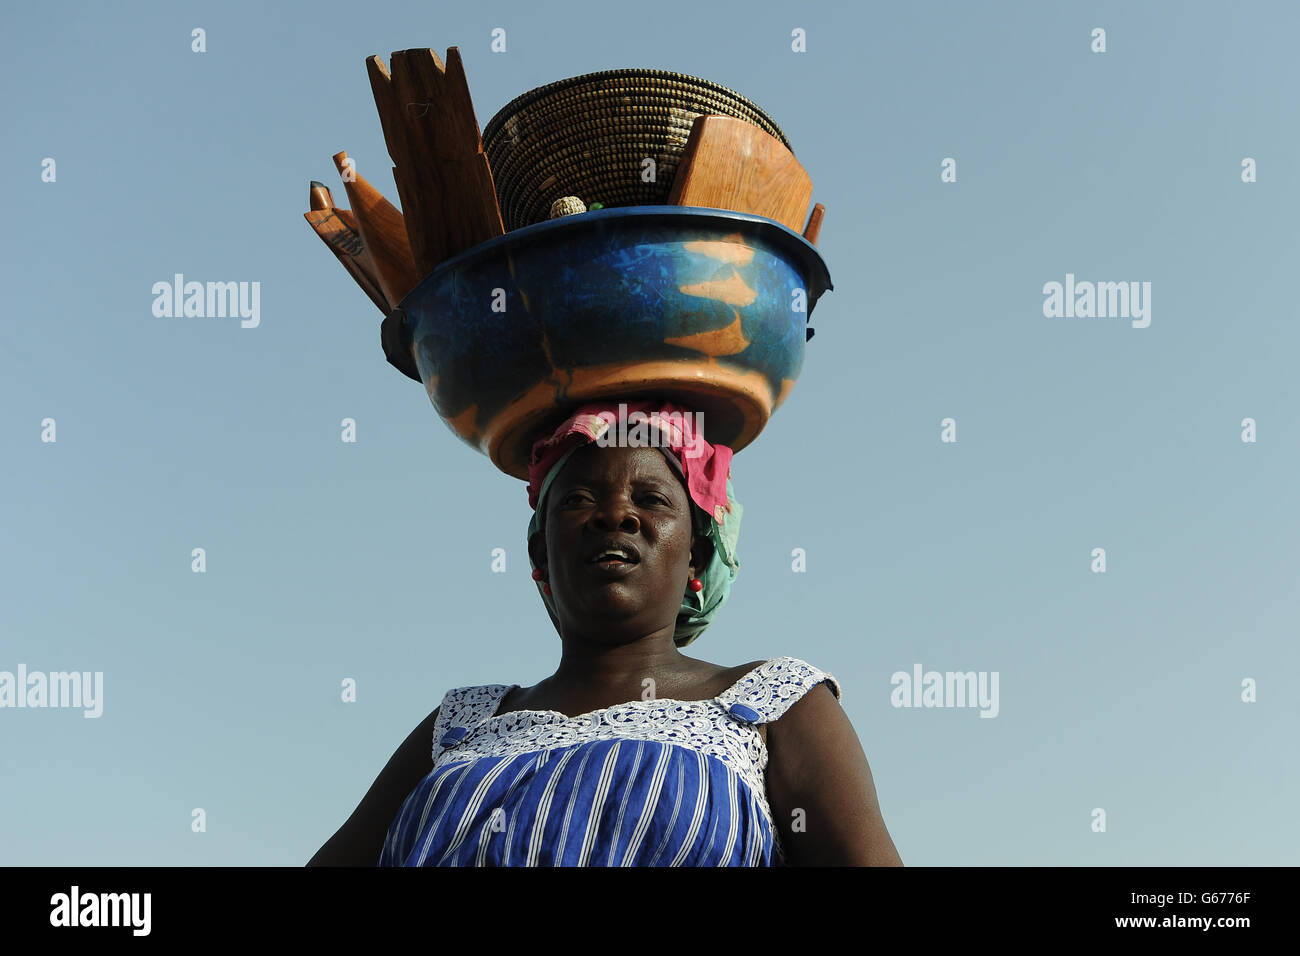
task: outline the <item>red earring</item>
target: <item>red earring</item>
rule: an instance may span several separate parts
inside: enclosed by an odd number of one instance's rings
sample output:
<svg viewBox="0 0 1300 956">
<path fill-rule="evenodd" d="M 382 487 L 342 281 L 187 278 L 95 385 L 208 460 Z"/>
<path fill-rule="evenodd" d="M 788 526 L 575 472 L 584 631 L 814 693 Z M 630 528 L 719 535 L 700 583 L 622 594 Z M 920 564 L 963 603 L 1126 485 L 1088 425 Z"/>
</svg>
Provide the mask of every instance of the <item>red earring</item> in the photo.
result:
<svg viewBox="0 0 1300 956">
<path fill-rule="evenodd" d="M 532 579 L 539 582 L 543 577 L 543 573 L 540 568 L 534 568 L 531 573 Z"/>
<path fill-rule="evenodd" d="M 551 588 L 549 583 L 544 584 L 542 589 L 544 594 L 549 595 L 551 594 Z"/>
<path fill-rule="evenodd" d="M 703 584 L 701 580 L 697 578 L 691 578 L 688 583 L 688 586 L 691 591 L 697 593 L 701 591 L 703 587 Z"/>
</svg>

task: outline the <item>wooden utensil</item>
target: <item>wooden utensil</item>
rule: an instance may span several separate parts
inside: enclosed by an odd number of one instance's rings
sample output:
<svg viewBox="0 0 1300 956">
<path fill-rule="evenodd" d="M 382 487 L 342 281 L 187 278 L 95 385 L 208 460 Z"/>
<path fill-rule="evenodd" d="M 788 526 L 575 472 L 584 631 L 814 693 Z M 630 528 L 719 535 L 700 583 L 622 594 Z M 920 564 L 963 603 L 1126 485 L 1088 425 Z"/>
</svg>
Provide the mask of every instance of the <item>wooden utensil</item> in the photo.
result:
<svg viewBox="0 0 1300 956">
<path fill-rule="evenodd" d="M 412 49 L 391 54 L 391 75 L 377 55 L 367 58 L 367 67 L 389 154 L 395 163 L 394 172 L 411 249 L 419 278 L 426 276 L 442 262 L 504 232 L 488 160 L 483 151 L 479 129 L 458 48 L 449 47 L 445 66 L 432 49 Z"/>
<path fill-rule="evenodd" d="M 744 120 L 722 115 L 706 114 L 695 118 L 668 200 L 669 204 L 723 209 L 760 215 L 780 222 L 796 232 L 803 228 L 812 190 L 811 180 L 791 151 L 772 135 Z"/>
<path fill-rule="evenodd" d="M 352 171 L 349 178 L 346 151 L 340 151 L 333 158 L 343 180 L 360 237 L 373 262 L 377 280 L 388 302 L 394 306 L 418 283 L 419 279 L 402 214 L 362 176 Z"/>
<path fill-rule="evenodd" d="M 374 267 L 368 250 L 364 249 L 364 244 L 360 238 L 360 232 L 355 218 L 349 209 L 333 206 L 332 195 L 329 189 L 317 181 L 312 181 L 310 197 L 313 210 L 330 210 L 341 220 L 345 227 L 356 235 L 357 246 L 361 251 L 358 256 L 359 260 L 365 264 L 366 270 L 375 280 L 375 285 L 378 286 L 377 271 Z"/>
<path fill-rule="evenodd" d="M 391 309 L 375 275 L 374 265 L 355 226 L 348 211 L 334 208 L 330 191 L 321 183 L 312 180 L 309 189 L 309 197 L 312 210 L 304 214 L 308 222 L 339 260 L 358 284 L 384 315 L 388 315 Z"/>
<path fill-rule="evenodd" d="M 815 245 L 817 241 L 824 216 L 825 208 L 822 203 L 815 204 L 803 233 L 807 241 Z"/>
</svg>

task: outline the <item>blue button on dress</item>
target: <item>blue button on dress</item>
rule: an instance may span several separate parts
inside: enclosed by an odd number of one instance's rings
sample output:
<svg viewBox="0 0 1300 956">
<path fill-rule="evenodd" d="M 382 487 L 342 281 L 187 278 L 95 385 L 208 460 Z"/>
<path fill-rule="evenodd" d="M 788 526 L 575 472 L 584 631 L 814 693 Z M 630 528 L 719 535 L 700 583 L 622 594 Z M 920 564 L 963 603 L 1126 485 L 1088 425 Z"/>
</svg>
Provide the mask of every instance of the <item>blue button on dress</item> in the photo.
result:
<svg viewBox="0 0 1300 956">
<path fill-rule="evenodd" d="M 433 768 L 409 795 L 392 822 L 378 863 L 382 866 L 771 866 L 785 863 L 763 782 L 768 754 L 757 725 L 774 721 L 823 680 L 838 699 L 841 687 L 832 675 L 794 657 L 781 657 L 758 666 L 717 697 L 705 701 L 635 700 L 573 718 L 550 710 L 495 713 L 513 684 L 456 688 L 444 696 L 434 730 Z"/>
</svg>

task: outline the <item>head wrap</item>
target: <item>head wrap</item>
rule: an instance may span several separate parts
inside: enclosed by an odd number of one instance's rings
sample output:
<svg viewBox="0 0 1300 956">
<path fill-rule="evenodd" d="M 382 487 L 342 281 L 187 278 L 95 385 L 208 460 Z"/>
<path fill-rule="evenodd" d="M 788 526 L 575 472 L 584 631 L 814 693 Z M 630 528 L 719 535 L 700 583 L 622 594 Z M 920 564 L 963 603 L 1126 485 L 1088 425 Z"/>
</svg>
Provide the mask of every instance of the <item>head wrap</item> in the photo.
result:
<svg viewBox="0 0 1300 956">
<path fill-rule="evenodd" d="M 534 443 L 530 459 L 528 493 L 534 513 L 527 528 L 527 541 L 538 533 L 544 534 L 547 492 L 569 457 L 581 446 L 593 442 L 603 446 L 632 445 L 658 447 L 685 482 L 690 500 L 694 534 L 711 539 L 714 550 L 706 568 L 696 574 L 704 586 L 699 592 L 685 590 L 674 633 L 675 646 L 686 647 L 704 630 L 727 599 L 739 567 L 735 553 L 743 507 L 735 498 L 729 473 L 733 450 L 724 444 L 711 445 L 704 440 L 698 414 L 671 402 L 640 401 L 619 403 L 597 402 L 581 406 L 550 435 Z M 560 628 L 552 596 L 543 593 L 538 581 L 539 592 L 558 633 Z"/>
</svg>

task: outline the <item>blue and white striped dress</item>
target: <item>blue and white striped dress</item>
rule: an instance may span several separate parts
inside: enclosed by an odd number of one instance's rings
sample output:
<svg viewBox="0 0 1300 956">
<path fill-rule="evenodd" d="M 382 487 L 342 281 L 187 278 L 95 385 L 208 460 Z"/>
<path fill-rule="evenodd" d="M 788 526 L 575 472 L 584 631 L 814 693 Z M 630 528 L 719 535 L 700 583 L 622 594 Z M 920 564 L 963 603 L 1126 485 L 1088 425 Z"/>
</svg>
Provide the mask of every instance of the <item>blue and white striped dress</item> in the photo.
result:
<svg viewBox="0 0 1300 956">
<path fill-rule="evenodd" d="M 763 663 L 715 698 L 706 701 L 634 700 L 572 718 L 553 711 L 495 712 L 514 684 L 456 688 L 445 695 L 434 730 L 433 769 L 406 799 L 390 827 L 379 861 L 380 866 L 782 866 L 785 860 L 767 799 L 763 774 L 769 757 L 756 725 L 774 721 L 814 686 L 825 681 L 838 699 L 841 687 L 833 676 L 795 657 L 781 657 Z"/>
</svg>

